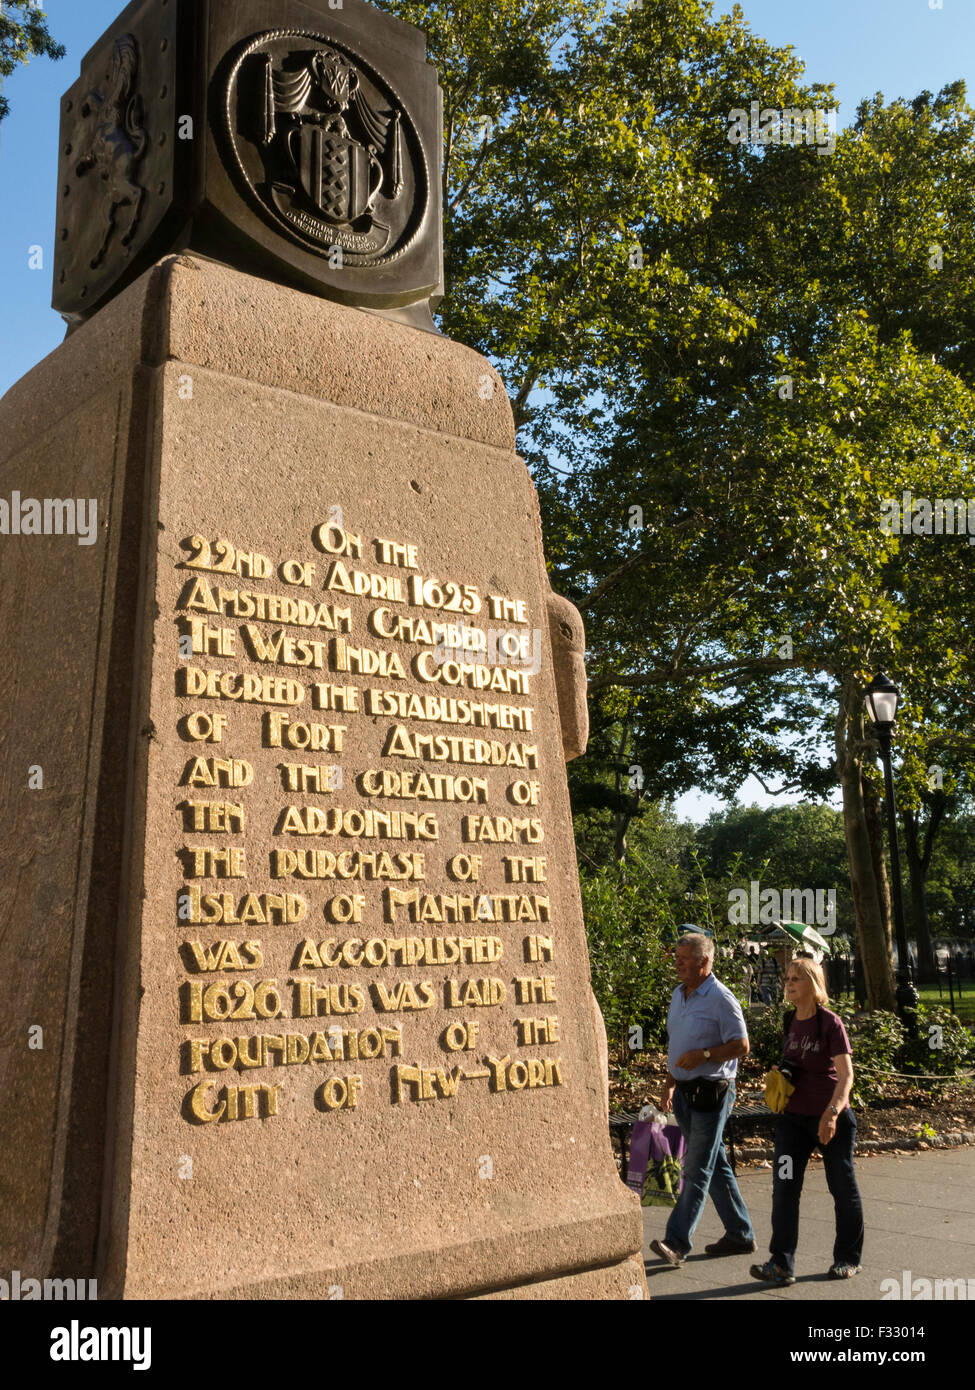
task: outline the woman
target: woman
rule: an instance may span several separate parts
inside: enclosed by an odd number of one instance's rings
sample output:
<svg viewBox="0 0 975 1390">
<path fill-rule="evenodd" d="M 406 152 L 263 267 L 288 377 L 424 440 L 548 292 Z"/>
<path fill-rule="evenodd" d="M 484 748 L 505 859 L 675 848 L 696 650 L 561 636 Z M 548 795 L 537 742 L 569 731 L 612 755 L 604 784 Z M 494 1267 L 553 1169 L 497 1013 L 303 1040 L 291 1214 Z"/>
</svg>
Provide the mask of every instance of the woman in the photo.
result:
<svg viewBox="0 0 975 1390">
<path fill-rule="evenodd" d="M 798 1235 L 799 1205 L 806 1164 L 815 1145 L 822 1148 L 827 1185 L 835 1203 L 836 1233 L 830 1277 L 846 1279 L 859 1273 L 864 1232 L 861 1200 L 854 1172 L 855 1117 L 848 1104 L 853 1078 L 851 1047 L 842 1020 L 825 1007 L 828 1000 L 822 968 L 810 958 L 798 956 L 788 965 L 785 981 L 785 1001 L 794 1007 L 783 1051 L 783 1063 L 789 1063 L 796 1089 L 776 1121 L 773 1184 L 771 1258 L 766 1264 L 750 1266 L 755 1278 L 781 1286 L 794 1284 L 794 1258 Z"/>
</svg>

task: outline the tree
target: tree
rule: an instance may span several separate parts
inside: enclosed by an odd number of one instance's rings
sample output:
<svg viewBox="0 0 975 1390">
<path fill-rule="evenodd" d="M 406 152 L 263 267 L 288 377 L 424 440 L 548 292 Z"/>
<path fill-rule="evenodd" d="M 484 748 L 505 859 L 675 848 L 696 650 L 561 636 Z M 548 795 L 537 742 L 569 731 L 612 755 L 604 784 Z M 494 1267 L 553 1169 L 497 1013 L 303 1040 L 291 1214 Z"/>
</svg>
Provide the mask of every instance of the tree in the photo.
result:
<svg viewBox="0 0 975 1390">
<path fill-rule="evenodd" d="M 873 99 L 827 159 L 806 145 L 732 145 L 728 115 L 756 98 L 774 109 L 832 107 L 831 88 L 803 86 L 801 63 L 752 34 L 739 11 L 716 19 L 707 0 L 654 0 L 606 15 L 596 2 L 407 5 L 388 0 L 386 7 L 427 29 L 445 92 L 446 330 L 492 356 L 505 377 L 540 495 L 552 581 L 579 605 L 588 624 L 592 703 L 592 752 L 570 770 L 576 809 L 610 811 L 615 858 L 647 803 L 696 783 L 729 793 L 749 774 L 819 797 L 840 782 L 858 934 L 872 1004 L 891 1005 L 890 915 L 876 746 L 864 721 L 862 690 L 876 666 L 887 666 L 906 690 L 971 689 L 972 646 L 960 638 L 947 596 L 973 596 L 969 553 L 883 533 L 881 505 L 907 488 L 927 497 L 968 494 L 973 423 L 972 206 L 973 118 L 960 83 L 909 105 Z M 897 741 L 904 758 L 920 737 L 926 706 L 905 704 Z M 959 701 L 955 727 L 972 712 Z"/>
<path fill-rule="evenodd" d="M 950 821 L 970 804 L 970 790 L 975 784 L 975 743 L 967 728 L 959 734 L 952 729 L 953 720 L 945 717 L 945 701 L 940 695 L 927 703 L 927 716 L 921 734 L 902 761 L 897 787 L 898 805 L 903 825 L 904 849 L 909 871 L 912 924 L 917 942 L 918 971 L 922 982 L 933 978 L 937 969 L 933 948 L 928 896 L 929 878 L 938 860 L 935 852 Z"/>
<path fill-rule="evenodd" d="M 783 891 L 788 889 L 834 891 L 836 895 L 836 925 L 841 934 L 848 935 L 852 932 L 852 907 L 848 885 L 843 813 L 826 806 L 805 802 L 789 806 L 765 808 L 735 804 L 721 812 L 713 813 L 697 832 L 701 861 L 709 877 L 719 878 L 734 860 L 756 868 L 756 879 L 764 886 Z M 751 881 L 742 879 L 735 886 L 748 889 Z"/>
<path fill-rule="evenodd" d="M 34 0 L 0 0 L 0 80 L 11 75 L 19 64 L 28 64 L 32 56 L 45 56 L 55 61 L 64 58 L 66 50 L 63 45 L 54 41 L 49 32 L 46 14 L 38 8 Z M 9 102 L 0 90 L 0 121 L 9 113 Z"/>
<path fill-rule="evenodd" d="M 736 104 L 742 91 L 763 86 L 784 98 L 797 96 L 798 61 L 751 34 L 739 13 L 711 23 L 705 0 L 648 0 L 642 8 L 607 14 L 603 0 L 506 0 L 486 8 L 469 0 L 428 5 L 384 0 L 382 7 L 425 30 L 444 92 L 445 133 L 444 182 L 448 296 L 441 307 L 444 330 L 493 357 L 502 370 L 521 430 L 520 445 L 533 466 L 556 463 L 559 444 L 594 435 L 593 396 L 611 387 L 636 339 L 689 342 L 698 335 L 734 333 L 743 317 L 733 299 L 689 281 L 673 257 L 682 229 L 707 217 L 715 190 L 709 172 L 695 168 L 693 150 L 711 142 L 715 113 Z M 646 275 L 634 273 L 631 260 L 641 260 Z"/>
<path fill-rule="evenodd" d="M 886 342 L 907 331 L 920 352 L 929 353 L 971 385 L 975 383 L 975 304 L 971 290 L 975 271 L 975 113 L 966 103 L 966 83 L 956 80 L 935 96 L 925 90 L 910 102 L 898 99 L 886 106 L 880 94 L 860 104 L 851 138 L 842 142 L 834 177 L 839 199 L 833 203 L 830 218 L 834 236 L 829 252 L 836 256 L 835 271 L 820 283 L 829 306 L 863 308 Z"/>
<path fill-rule="evenodd" d="M 763 779 L 769 770 L 813 794 L 831 770 L 813 757 L 807 736 L 832 708 L 835 774 L 843 787 L 850 869 L 870 998 L 875 1005 L 890 1004 L 890 914 L 875 746 L 863 721 L 862 686 L 876 664 L 887 665 L 919 692 L 971 685 L 971 651 L 954 618 L 972 584 L 968 552 L 950 537 L 887 543 L 879 533 L 882 502 L 910 488 L 923 496 L 965 496 L 970 490 L 973 405 L 956 339 L 943 342 L 943 364 L 917 351 L 909 332 L 870 321 L 869 308 L 829 303 L 827 257 L 844 237 L 841 216 L 855 227 L 872 219 L 872 208 L 853 204 L 858 185 L 846 168 L 868 137 L 860 130 L 841 140 L 836 171 L 813 170 L 814 204 L 803 198 L 806 150 L 765 151 L 747 205 L 762 207 L 793 179 L 792 195 L 776 221 L 780 240 L 808 275 L 790 296 L 768 294 L 761 261 L 753 266 L 748 249 L 763 245 L 763 222 L 753 233 L 737 219 L 739 301 L 755 305 L 755 326 L 737 350 L 722 343 L 717 361 L 704 346 L 695 363 L 710 376 L 675 404 L 684 383 L 646 361 L 634 404 L 617 415 L 597 456 L 579 462 L 572 479 L 557 484 L 578 538 L 558 580 L 584 609 L 596 638 L 593 689 L 663 696 L 649 705 L 613 703 L 607 722 L 620 718 L 636 741 L 629 761 L 642 764 L 639 722 L 666 701 L 670 728 L 684 726 L 675 750 L 694 743 L 717 759 L 712 782 L 749 771 Z M 927 183 L 951 187 L 971 159 L 953 144 L 954 168 L 934 159 Z M 640 500 L 637 534 L 618 540 L 629 498 Z M 935 268 L 925 260 L 913 265 L 919 298 Z M 964 699 L 954 713 L 959 736 L 971 721 Z M 913 707 L 915 735 L 927 713 L 920 697 Z M 906 718 L 898 734 L 902 751 L 911 726 Z M 729 740 L 715 747 L 715 721 Z M 956 312 L 951 333 L 966 328 Z M 777 286 L 790 283 L 785 264 Z"/>
</svg>

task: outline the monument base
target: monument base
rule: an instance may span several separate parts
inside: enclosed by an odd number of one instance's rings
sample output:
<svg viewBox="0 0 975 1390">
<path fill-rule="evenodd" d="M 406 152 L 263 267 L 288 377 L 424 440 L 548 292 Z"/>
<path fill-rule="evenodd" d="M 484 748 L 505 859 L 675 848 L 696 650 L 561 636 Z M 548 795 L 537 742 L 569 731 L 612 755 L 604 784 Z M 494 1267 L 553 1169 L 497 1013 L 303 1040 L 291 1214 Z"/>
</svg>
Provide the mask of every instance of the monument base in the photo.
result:
<svg viewBox="0 0 975 1390">
<path fill-rule="evenodd" d="M 616 1299 L 639 1300 L 648 1298 L 643 1257 L 632 1257 L 613 1266 L 589 1270 L 579 1273 L 473 1296 L 477 1300 L 561 1301 L 565 1300 L 580 1301 L 612 1300 Z"/>
<path fill-rule="evenodd" d="M 606 1122 L 605 1040 L 591 994 L 563 757 L 585 746 L 581 622 L 547 587 L 535 490 L 515 451 L 512 415 L 501 381 L 484 358 L 450 341 L 182 255 L 160 263 L 78 330 L 0 402 L 3 491 L 12 499 L 96 499 L 98 520 L 92 539 L 25 528 L 0 542 L 6 660 L 2 867 L 10 898 L 0 972 L 5 1121 L 0 1179 L 0 1262 L 36 1277 L 97 1278 L 104 1298 L 629 1298 L 645 1296 L 640 1205 L 617 1177 Z M 464 628 L 474 647 L 445 657 L 434 646 Z"/>
</svg>

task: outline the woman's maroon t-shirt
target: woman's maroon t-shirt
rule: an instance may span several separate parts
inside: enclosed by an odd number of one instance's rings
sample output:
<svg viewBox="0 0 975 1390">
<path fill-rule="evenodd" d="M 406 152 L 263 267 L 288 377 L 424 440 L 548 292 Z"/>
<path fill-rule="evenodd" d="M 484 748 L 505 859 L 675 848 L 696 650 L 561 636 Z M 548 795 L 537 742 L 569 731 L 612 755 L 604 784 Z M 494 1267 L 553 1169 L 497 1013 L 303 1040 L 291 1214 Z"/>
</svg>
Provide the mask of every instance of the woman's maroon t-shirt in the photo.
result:
<svg viewBox="0 0 975 1390">
<path fill-rule="evenodd" d="M 788 1113 L 820 1117 L 830 1104 L 838 1080 L 832 1057 L 853 1052 L 842 1019 L 832 1012 L 820 1007 L 817 1016 L 801 1021 L 794 1017 L 783 1051 L 784 1061 L 795 1064 L 797 1069 L 794 1078 L 796 1088 L 785 1108 Z"/>
</svg>

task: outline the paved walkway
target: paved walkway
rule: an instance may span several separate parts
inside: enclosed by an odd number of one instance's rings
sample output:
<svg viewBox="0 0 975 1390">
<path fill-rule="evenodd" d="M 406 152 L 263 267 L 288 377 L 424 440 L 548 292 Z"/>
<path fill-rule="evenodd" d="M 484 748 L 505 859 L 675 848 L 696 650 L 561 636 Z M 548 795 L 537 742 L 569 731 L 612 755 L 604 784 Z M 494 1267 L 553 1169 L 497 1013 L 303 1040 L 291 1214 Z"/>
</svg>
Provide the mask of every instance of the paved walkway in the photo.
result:
<svg viewBox="0 0 975 1390">
<path fill-rule="evenodd" d="M 905 1270 L 911 1278 L 972 1280 L 975 1292 L 975 1146 L 919 1153 L 908 1156 L 880 1155 L 857 1159 L 857 1177 L 864 1205 L 866 1237 L 862 1273 L 847 1282 L 824 1278 L 832 1260 L 834 1229 L 833 1209 L 821 1162 L 811 1161 L 806 1173 L 801 1204 L 799 1245 L 796 1258 L 796 1284 L 780 1290 L 750 1278 L 749 1265 L 769 1258 L 772 1169 L 738 1168 L 738 1181 L 756 1232 L 758 1251 L 755 1255 L 714 1258 L 704 1255 L 704 1246 L 719 1238 L 723 1229 L 709 1200 L 694 1237 L 694 1248 L 684 1265 L 676 1269 L 666 1265 L 650 1250 L 650 1241 L 663 1236 L 668 1212 L 663 1208 L 644 1209 L 644 1251 L 650 1295 L 653 1300 L 764 1300 L 872 1301 L 884 1299 L 883 1279 L 894 1278 L 902 1288 Z"/>
</svg>

